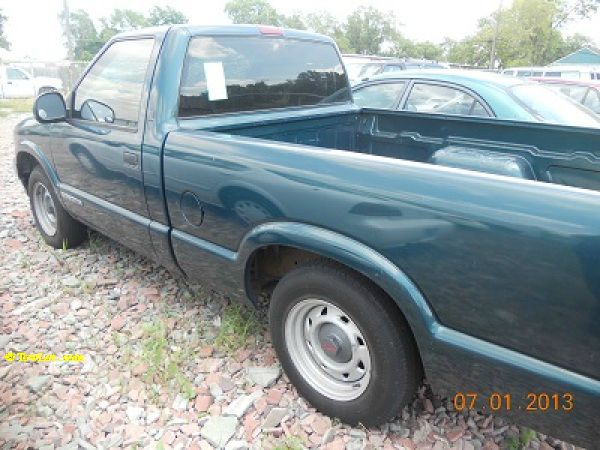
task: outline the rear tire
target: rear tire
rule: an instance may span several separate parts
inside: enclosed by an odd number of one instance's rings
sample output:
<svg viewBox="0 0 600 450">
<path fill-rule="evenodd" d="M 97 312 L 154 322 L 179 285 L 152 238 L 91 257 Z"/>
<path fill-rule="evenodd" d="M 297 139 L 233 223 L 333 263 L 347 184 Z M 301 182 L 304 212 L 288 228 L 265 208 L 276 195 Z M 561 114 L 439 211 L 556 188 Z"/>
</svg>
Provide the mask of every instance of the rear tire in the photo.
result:
<svg viewBox="0 0 600 450">
<path fill-rule="evenodd" d="M 390 299 L 378 288 L 370 284 L 367 280 L 344 267 L 327 261 L 319 261 L 300 266 L 287 274 L 279 281 L 273 293 L 269 311 L 269 319 L 273 344 L 286 374 L 302 396 L 320 411 L 352 425 L 360 423 L 366 426 L 378 425 L 395 417 L 412 398 L 421 379 L 421 366 L 412 334 L 406 322 Z"/>
<path fill-rule="evenodd" d="M 72 248 L 77 246 L 83 242 L 87 236 L 86 227 L 76 220 L 72 218 L 62 206 L 57 196 L 52 184 L 43 170 L 38 165 L 32 171 L 29 177 L 28 184 L 28 192 L 30 200 L 30 205 L 36 226 L 46 243 L 55 248 Z"/>
</svg>

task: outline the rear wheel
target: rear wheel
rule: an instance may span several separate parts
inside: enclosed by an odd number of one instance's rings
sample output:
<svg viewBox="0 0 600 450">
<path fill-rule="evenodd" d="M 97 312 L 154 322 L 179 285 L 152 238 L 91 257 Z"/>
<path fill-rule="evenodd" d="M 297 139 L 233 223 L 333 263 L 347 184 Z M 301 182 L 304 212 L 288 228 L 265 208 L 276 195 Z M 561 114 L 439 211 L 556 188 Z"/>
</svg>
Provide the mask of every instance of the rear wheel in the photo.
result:
<svg viewBox="0 0 600 450">
<path fill-rule="evenodd" d="M 85 240 L 87 236 L 86 229 L 84 225 L 72 218 L 62 206 L 58 199 L 53 187 L 47 176 L 39 166 L 34 168 L 29 177 L 28 186 L 28 192 L 30 199 L 30 204 L 36 225 L 38 230 L 46 242 L 54 248 L 75 247 Z"/>
<path fill-rule="evenodd" d="M 367 426 L 380 424 L 394 417 L 411 399 L 421 378 L 421 368 L 412 335 L 405 321 L 387 296 L 360 276 L 341 266 L 327 262 L 313 262 L 297 268 L 283 277 L 274 290 L 270 306 L 269 317 L 273 343 L 286 373 L 301 394 L 314 406 L 322 412 L 351 424 L 361 423 Z"/>
</svg>

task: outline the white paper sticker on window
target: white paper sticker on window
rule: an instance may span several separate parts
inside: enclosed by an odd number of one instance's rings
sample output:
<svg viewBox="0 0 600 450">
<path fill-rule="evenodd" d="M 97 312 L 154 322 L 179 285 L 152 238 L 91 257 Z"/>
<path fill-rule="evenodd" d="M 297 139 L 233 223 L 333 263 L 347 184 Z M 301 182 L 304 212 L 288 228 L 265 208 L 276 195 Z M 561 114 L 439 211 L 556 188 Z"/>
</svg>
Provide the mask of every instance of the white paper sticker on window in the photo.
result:
<svg viewBox="0 0 600 450">
<path fill-rule="evenodd" d="M 228 99 L 223 66 L 222 62 L 204 62 L 204 70 L 207 82 L 208 98 L 211 101 Z"/>
</svg>

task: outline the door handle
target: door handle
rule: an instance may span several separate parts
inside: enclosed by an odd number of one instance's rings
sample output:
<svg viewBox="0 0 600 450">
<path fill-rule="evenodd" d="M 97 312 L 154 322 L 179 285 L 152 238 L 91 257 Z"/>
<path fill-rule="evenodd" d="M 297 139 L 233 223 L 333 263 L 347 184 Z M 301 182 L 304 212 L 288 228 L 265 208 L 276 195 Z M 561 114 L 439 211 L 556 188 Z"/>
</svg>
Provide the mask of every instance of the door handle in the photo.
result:
<svg viewBox="0 0 600 450">
<path fill-rule="evenodd" d="M 135 167 L 139 166 L 138 165 L 138 156 L 136 153 L 125 151 L 123 154 L 123 160 L 124 164 Z"/>
</svg>

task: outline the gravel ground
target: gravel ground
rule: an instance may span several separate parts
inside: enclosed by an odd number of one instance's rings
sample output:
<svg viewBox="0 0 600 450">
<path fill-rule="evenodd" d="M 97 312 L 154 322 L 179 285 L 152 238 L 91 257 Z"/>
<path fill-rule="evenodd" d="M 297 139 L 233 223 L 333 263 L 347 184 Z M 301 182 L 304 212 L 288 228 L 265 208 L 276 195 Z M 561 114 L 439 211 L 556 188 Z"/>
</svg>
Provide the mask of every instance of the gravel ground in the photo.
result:
<svg viewBox="0 0 600 450">
<path fill-rule="evenodd" d="M 376 429 L 350 428 L 316 412 L 299 396 L 280 369 L 263 320 L 214 293 L 187 284 L 156 265 L 94 232 L 80 249 L 54 250 L 44 244 L 34 227 L 27 197 L 13 170 L 12 130 L 18 119 L 10 117 L 0 121 L 0 289 L 1 326 L 0 345 L 3 357 L 6 352 L 55 353 L 56 362 L 0 362 L 0 447 L 5 448 L 112 448 L 267 449 L 433 449 L 574 449 L 570 445 L 516 426 L 496 416 L 454 412 L 451 402 L 435 397 L 425 385 L 397 420 Z M 58 361 L 65 354 L 83 354 L 83 361 Z"/>
</svg>

